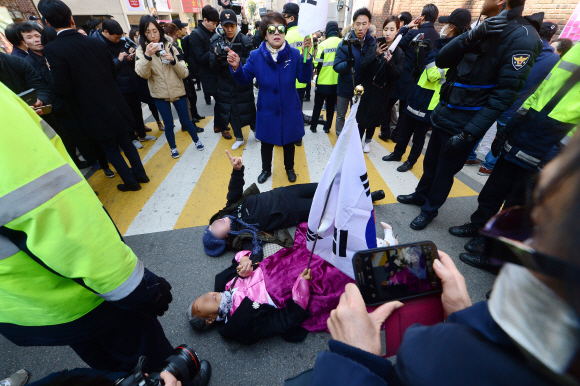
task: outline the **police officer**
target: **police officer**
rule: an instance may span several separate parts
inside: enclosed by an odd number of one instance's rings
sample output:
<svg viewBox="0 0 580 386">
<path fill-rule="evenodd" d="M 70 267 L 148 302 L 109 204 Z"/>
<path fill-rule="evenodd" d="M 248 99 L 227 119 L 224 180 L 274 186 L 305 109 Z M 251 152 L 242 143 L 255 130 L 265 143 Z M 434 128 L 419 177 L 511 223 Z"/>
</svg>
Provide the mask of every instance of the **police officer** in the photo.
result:
<svg viewBox="0 0 580 386">
<path fill-rule="evenodd" d="M 411 222 L 410 227 L 415 230 L 422 230 L 438 215 L 438 210 L 445 202 L 453 184 L 455 174 L 460 171 L 476 143 L 499 116 L 513 104 L 542 46 L 538 31 L 543 14 L 522 18 L 525 0 L 485 0 L 481 14 L 488 17 L 475 28 L 459 36 L 439 51 L 435 62 L 438 68 L 448 68 L 447 79 L 440 92 L 440 102 L 431 114 L 433 131 L 425 155 L 423 174 L 414 193 L 396 197 L 400 203 L 421 206 L 421 213 Z"/>
<path fill-rule="evenodd" d="M 93 369 L 115 371 L 131 371 L 142 354 L 147 357 L 147 371 L 156 370 L 173 351 L 157 318 L 163 315 L 172 299 L 171 287 L 166 280 L 151 273 L 123 241 L 111 219 L 87 182 L 69 157 L 60 139 L 49 125 L 4 85 L 0 83 L 0 104 L 11 114 L 0 114 L 0 133 L 5 140 L 0 142 L 0 334 L 19 346 L 45 345 L 50 346 L 68 345 Z M 22 147 L 14 147 L 17 141 Z"/>
<path fill-rule="evenodd" d="M 460 259 L 467 264 L 479 268 L 495 270 L 482 255 L 486 240 L 478 234 L 478 229 L 482 228 L 489 219 L 498 212 L 502 205 L 506 208 L 525 204 L 526 190 L 532 179 L 545 163 L 555 156 L 551 150 L 562 141 L 566 142 L 566 137 L 580 122 L 580 49 L 580 45 L 575 45 L 552 70 L 538 88 L 508 122 L 503 131 L 499 132 L 492 146 L 492 152 L 501 154 L 478 198 L 479 205 L 477 210 L 472 214 L 470 223 L 449 229 L 450 233 L 457 236 L 475 237 L 465 245 L 465 249 L 471 253 L 460 253 Z"/>
<path fill-rule="evenodd" d="M 282 13 L 287 22 L 286 43 L 292 47 L 298 49 L 302 55 L 303 49 L 302 45 L 303 43 L 304 37 L 300 36 L 297 25 L 298 21 L 298 17 L 300 9 L 298 4 L 292 3 L 286 3 L 283 7 Z M 301 104 L 303 104 L 304 97 L 306 92 L 306 83 L 301 83 L 296 80 L 296 87 Z M 303 114 L 304 122 L 309 124 L 311 121 L 311 117 Z M 296 146 L 301 146 L 302 140 L 296 142 Z"/>
<path fill-rule="evenodd" d="M 331 21 L 326 24 L 326 38 L 318 47 L 318 52 L 315 60 L 317 64 L 316 70 L 318 73 L 316 84 L 314 105 L 310 131 L 317 132 L 316 128 L 319 122 L 320 113 L 326 100 L 326 121 L 323 128 L 324 132 L 328 134 L 332 124 L 337 97 L 337 91 L 338 73 L 334 71 L 333 66 L 337 48 L 341 41 L 339 35 L 338 22 Z"/>
</svg>

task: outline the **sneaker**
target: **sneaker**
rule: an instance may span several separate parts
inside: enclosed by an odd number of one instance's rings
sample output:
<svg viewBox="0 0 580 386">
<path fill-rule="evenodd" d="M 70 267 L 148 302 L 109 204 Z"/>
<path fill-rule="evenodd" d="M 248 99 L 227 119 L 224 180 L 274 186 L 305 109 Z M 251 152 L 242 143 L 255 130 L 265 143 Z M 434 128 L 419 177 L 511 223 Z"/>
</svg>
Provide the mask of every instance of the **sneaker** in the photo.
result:
<svg viewBox="0 0 580 386">
<path fill-rule="evenodd" d="M 489 169 L 483 166 L 481 166 L 477 174 L 482 176 L 486 176 L 486 177 L 490 175 L 492 171 L 492 170 Z"/>
<path fill-rule="evenodd" d="M 107 169 L 103 169 L 103 171 L 105 175 L 107 178 L 111 178 L 115 177 L 115 173 L 111 171 L 108 167 Z"/>
<path fill-rule="evenodd" d="M 22 386 L 26 384 L 28 380 L 29 376 L 28 372 L 26 370 L 22 369 L 13 374 L 8 378 L 1 380 L 0 381 L 0 386 Z"/>
<path fill-rule="evenodd" d="M 172 149 L 171 150 L 171 154 L 172 158 L 176 159 L 180 157 L 179 153 L 177 149 L 178 148 L 174 148 Z"/>
<path fill-rule="evenodd" d="M 465 163 L 465 165 L 479 165 L 479 161 L 477 159 L 473 160 L 469 160 L 469 158 Z"/>
<path fill-rule="evenodd" d="M 236 150 L 241 146 L 245 144 L 245 140 L 236 140 L 232 146 L 232 150 Z"/>
<path fill-rule="evenodd" d="M 195 144 L 197 149 L 197 150 L 201 151 L 204 150 L 204 146 L 201 142 L 201 141 L 198 140 Z"/>
<path fill-rule="evenodd" d="M 163 122 L 159 121 L 156 122 L 160 131 L 164 131 L 165 130 Z"/>
<path fill-rule="evenodd" d="M 150 135 L 145 135 L 145 137 L 141 138 L 139 138 L 139 141 L 142 142 L 149 141 L 153 141 L 157 139 L 157 137 Z"/>
<path fill-rule="evenodd" d="M 132 142 L 134 146 L 138 149 L 142 149 L 143 147 L 143 145 L 138 141 L 140 140 L 133 140 Z"/>
<path fill-rule="evenodd" d="M 99 162 L 98 161 L 96 162 L 91 166 L 94 170 L 98 170 L 102 168 Z"/>
<path fill-rule="evenodd" d="M 364 153 L 370 153 L 370 143 L 365 142 L 363 149 Z"/>
</svg>

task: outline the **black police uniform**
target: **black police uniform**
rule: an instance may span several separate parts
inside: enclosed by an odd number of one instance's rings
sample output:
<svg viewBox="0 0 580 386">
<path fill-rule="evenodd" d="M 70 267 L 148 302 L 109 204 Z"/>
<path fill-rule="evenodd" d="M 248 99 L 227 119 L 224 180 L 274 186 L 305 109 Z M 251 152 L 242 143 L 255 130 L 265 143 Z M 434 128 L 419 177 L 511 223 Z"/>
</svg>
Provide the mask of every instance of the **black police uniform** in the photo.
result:
<svg viewBox="0 0 580 386">
<path fill-rule="evenodd" d="M 445 202 L 453 184 L 455 174 L 460 171 L 473 148 L 491 126 L 514 102 L 542 48 L 542 44 L 537 31 L 542 21 L 543 14 L 535 15 L 531 17 L 522 17 L 523 5 L 510 10 L 507 14 L 508 26 L 499 34 L 489 36 L 474 44 L 468 45 L 466 41 L 467 33 L 462 34 L 441 49 L 435 61 L 438 68 L 449 68 L 446 76 L 447 81 L 442 87 L 440 94 L 441 101 L 431 114 L 431 121 L 433 129 L 424 160 L 424 173 L 412 197 L 414 202 L 422 204 L 421 215 L 428 219 L 432 219 L 437 216 L 438 210 Z M 463 132 L 469 140 L 470 146 L 465 146 L 452 155 L 444 153 L 445 146 L 450 138 Z"/>
</svg>

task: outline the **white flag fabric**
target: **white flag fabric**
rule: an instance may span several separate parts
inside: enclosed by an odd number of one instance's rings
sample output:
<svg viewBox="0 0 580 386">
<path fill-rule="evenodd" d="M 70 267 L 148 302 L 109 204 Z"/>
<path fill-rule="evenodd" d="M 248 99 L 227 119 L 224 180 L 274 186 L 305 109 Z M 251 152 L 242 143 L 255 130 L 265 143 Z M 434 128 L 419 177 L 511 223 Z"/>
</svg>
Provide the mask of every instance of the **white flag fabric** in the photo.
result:
<svg viewBox="0 0 580 386">
<path fill-rule="evenodd" d="M 298 29 L 300 36 L 305 37 L 313 33 L 321 30 L 324 31 L 327 23 L 328 7 L 329 0 L 301 0 L 299 5 L 300 9 L 298 21 Z"/>
<path fill-rule="evenodd" d="M 354 253 L 358 251 L 377 247 L 373 206 L 365 161 L 358 129 L 356 118 L 359 102 L 352 106 L 348 118 L 331 155 L 317 188 L 309 215 L 307 237 L 307 248 L 312 251 L 316 233 L 318 228 L 318 239 L 314 253 L 330 263 L 347 275 L 354 279 L 352 260 Z M 322 223 L 321 218 L 327 195 L 328 200 Z"/>
</svg>

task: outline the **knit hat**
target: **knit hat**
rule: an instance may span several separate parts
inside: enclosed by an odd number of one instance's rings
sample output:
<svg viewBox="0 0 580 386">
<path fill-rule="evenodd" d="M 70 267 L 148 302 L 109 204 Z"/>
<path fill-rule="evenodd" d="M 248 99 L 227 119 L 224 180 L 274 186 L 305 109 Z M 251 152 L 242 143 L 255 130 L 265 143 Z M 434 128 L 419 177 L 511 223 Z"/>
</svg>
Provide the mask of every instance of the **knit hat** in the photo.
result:
<svg viewBox="0 0 580 386">
<path fill-rule="evenodd" d="M 213 257 L 218 256 L 223 253 L 226 248 L 226 240 L 222 240 L 215 237 L 209 229 L 209 225 L 205 230 L 202 240 L 203 241 L 204 249 L 206 254 Z"/>
</svg>

